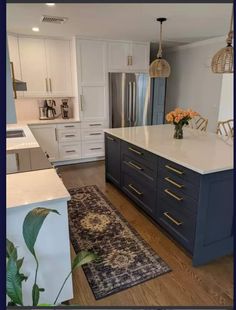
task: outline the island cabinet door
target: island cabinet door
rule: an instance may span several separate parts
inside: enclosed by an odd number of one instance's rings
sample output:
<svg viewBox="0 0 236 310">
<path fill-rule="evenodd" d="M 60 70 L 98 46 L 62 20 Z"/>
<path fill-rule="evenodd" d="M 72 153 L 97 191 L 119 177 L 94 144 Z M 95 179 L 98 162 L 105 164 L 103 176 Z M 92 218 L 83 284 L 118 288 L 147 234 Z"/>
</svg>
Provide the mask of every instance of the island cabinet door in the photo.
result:
<svg viewBox="0 0 236 310">
<path fill-rule="evenodd" d="M 115 185 L 120 186 L 120 140 L 113 136 L 106 134 L 105 135 L 105 154 L 106 174 L 106 180 L 108 180 L 114 183 Z"/>
</svg>

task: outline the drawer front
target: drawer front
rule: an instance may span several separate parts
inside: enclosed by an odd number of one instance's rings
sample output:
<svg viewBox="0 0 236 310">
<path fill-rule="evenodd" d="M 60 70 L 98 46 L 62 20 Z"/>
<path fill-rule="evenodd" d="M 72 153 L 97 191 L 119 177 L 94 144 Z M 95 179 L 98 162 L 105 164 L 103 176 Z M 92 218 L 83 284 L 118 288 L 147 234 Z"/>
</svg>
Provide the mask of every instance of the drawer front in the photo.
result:
<svg viewBox="0 0 236 310">
<path fill-rule="evenodd" d="M 61 130 L 57 130 L 58 140 L 60 142 L 66 142 L 71 141 L 69 142 L 76 141 L 80 141 L 81 139 L 81 134 L 80 129 L 67 129 Z"/>
<path fill-rule="evenodd" d="M 148 168 L 152 169 L 153 170 L 157 170 L 157 165 L 158 157 L 155 155 L 149 152 L 131 144 L 124 141 L 122 141 L 122 149 L 121 147 L 122 153 L 122 160 L 123 158 L 123 154 L 127 155 L 135 160 L 137 160 L 140 164 L 144 165 Z"/>
<path fill-rule="evenodd" d="M 199 196 L 199 186 L 192 183 L 188 181 L 184 178 L 179 177 L 177 174 L 172 173 L 167 169 L 161 168 L 163 169 L 159 169 L 158 174 L 158 179 L 164 183 L 166 187 L 168 187 L 179 195 L 186 195 L 197 201 Z"/>
<path fill-rule="evenodd" d="M 82 122 L 81 124 L 81 128 L 93 129 L 97 129 L 101 128 L 99 129 L 107 128 L 108 126 L 107 122 L 105 121 L 93 121 L 89 122 Z"/>
<path fill-rule="evenodd" d="M 173 238 L 180 242 L 184 247 L 192 253 L 193 252 L 195 233 L 195 228 L 196 224 L 194 220 L 182 214 L 182 215 L 172 209 L 164 200 L 160 200 L 160 204 L 158 213 L 157 218 L 157 222 L 171 234 Z"/>
<path fill-rule="evenodd" d="M 200 178 L 200 174 L 196 173 L 196 172 L 186 168 L 173 162 L 172 162 L 161 157 L 159 157 L 159 171 L 160 169 L 163 170 L 165 172 L 169 172 L 170 175 L 179 177 L 181 179 L 185 180 L 186 182 L 190 182 L 194 184 L 195 184 L 195 186 L 199 187 Z"/>
<path fill-rule="evenodd" d="M 81 134 L 81 136 L 82 140 L 87 141 L 104 141 L 104 134 L 103 130 L 98 129 L 96 130 L 86 129 L 82 129 Z"/>
<path fill-rule="evenodd" d="M 73 129 L 80 129 L 80 123 L 63 123 L 61 124 L 57 124 L 57 128 L 60 129 L 70 129 L 68 130 Z"/>
<path fill-rule="evenodd" d="M 122 177 L 122 190 L 133 200 L 146 211 L 151 215 L 153 216 L 155 212 L 155 205 L 156 199 L 155 190 L 147 184 L 143 182 L 140 182 L 138 178 L 131 177 L 131 176 L 123 172 Z"/>
<path fill-rule="evenodd" d="M 76 143 L 59 143 L 59 152 L 60 160 L 65 160 L 80 159 L 81 157 L 81 146 L 80 142 Z"/>
<path fill-rule="evenodd" d="M 83 158 L 87 158 L 103 156 L 105 155 L 104 146 L 104 142 L 84 142 L 83 140 L 82 145 L 82 156 Z"/>
<path fill-rule="evenodd" d="M 196 215 L 198 203 L 190 197 L 186 195 L 165 183 L 159 180 L 158 181 L 158 199 L 161 199 L 170 205 L 174 210 L 180 214 L 188 214 L 195 217 Z"/>
<path fill-rule="evenodd" d="M 156 178 L 155 171 L 154 171 L 142 164 L 138 161 L 124 154 L 123 153 L 122 166 L 122 172 L 126 173 L 137 178 L 141 181 L 142 180 L 150 184 L 150 186 L 155 186 Z"/>
</svg>

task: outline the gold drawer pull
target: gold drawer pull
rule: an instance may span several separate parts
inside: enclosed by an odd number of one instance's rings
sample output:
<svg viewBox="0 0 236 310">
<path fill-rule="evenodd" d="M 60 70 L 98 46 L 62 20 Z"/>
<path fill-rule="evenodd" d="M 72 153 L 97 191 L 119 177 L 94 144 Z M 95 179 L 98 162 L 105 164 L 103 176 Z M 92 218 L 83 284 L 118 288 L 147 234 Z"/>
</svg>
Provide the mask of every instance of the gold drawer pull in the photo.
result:
<svg viewBox="0 0 236 310">
<path fill-rule="evenodd" d="M 175 220 L 172 216 L 170 216 L 168 212 L 165 212 L 163 213 L 165 217 L 166 217 L 170 220 L 176 225 L 179 226 L 183 224 L 184 223 L 177 221 L 179 220 Z"/>
<path fill-rule="evenodd" d="M 182 201 L 184 199 L 181 197 L 179 197 L 171 192 L 167 189 L 166 189 L 163 191 L 172 197 L 179 201 Z"/>
<path fill-rule="evenodd" d="M 136 150 L 131 147 L 129 147 L 129 150 L 139 155 L 140 155 L 144 154 Z"/>
<path fill-rule="evenodd" d="M 130 187 L 134 192 L 140 196 L 144 194 L 143 193 L 139 191 L 131 184 L 129 184 L 128 187 Z"/>
<path fill-rule="evenodd" d="M 115 141 L 115 139 L 109 136 L 107 136 L 107 140 L 108 139 L 112 141 Z"/>
<path fill-rule="evenodd" d="M 168 165 L 165 165 L 166 168 L 172 171 L 177 173 L 178 174 L 182 175 L 185 173 L 172 167 Z"/>
<path fill-rule="evenodd" d="M 141 171 L 142 169 L 143 171 L 143 168 L 137 165 L 130 161 L 129 160 L 128 164 L 137 169 Z"/>
<path fill-rule="evenodd" d="M 166 177 L 163 179 L 170 183 L 174 185 L 179 188 L 183 188 L 185 186 L 180 184 L 179 184 L 171 179 L 172 178 Z"/>
</svg>

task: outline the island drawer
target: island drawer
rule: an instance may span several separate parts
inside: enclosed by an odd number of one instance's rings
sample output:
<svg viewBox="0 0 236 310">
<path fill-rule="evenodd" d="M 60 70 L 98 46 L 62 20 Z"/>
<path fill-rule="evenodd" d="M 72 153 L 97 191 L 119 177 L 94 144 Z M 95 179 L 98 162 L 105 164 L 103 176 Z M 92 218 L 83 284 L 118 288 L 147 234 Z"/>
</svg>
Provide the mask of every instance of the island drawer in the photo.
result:
<svg viewBox="0 0 236 310">
<path fill-rule="evenodd" d="M 122 155 L 125 154 L 134 159 L 135 160 L 139 161 L 139 163 L 144 165 L 149 168 L 155 170 L 157 170 L 157 156 L 143 149 L 131 144 L 124 141 L 122 141 L 121 146 L 121 151 Z"/>
<path fill-rule="evenodd" d="M 167 169 L 159 169 L 158 174 L 158 180 L 162 181 L 165 186 L 176 192 L 179 195 L 187 195 L 193 199 L 198 200 L 199 194 L 199 186 L 188 181 L 184 178 L 179 177 L 176 173 L 176 175 L 172 173 Z"/>
<path fill-rule="evenodd" d="M 168 160 L 161 157 L 159 157 L 159 160 L 158 171 L 163 170 L 161 171 L 168 172 L 170 176 L 177 176 L 181 179 L 185 180 L 185 181 L 193 183 L 194 185 L 198 187 L 199 186 L 200 178 L 200 174 L 187 168 Z"/>
<path fill-rule="evenodd" d="M 183 213 L 188 214 L 192 216 L 196 214 L 198 205 L 196 201 L 187 195 L 169 186 L 165 183 L 159 180 L 158 181 L 158 186 L 157 184 L 158 190 L 158 202 L 160 198 L 161 199 L 167 203 L 175 210 L 181 214 Z"/>
<path fill-rule="evenodd" d="M 169 206 L 164 200 L 160 200 L 161 204 L 158 213 L 157 218 L 157 222 L 167 230 L 173 237 L 175 239 L 181 243 L 184 247 L 192 253 L 193 252 L 195 232 L 195 228 L 196 224 L 194 220 L 186 215 L 184 214 L 180 214 L 171 208 Z"/>
<path fill-rule="evenodd" d="M 131 177 L 131 176 L 123 172 L 122 177 L 122 190 L 133 200 L 140 206 L 148 213 L 153 216 L 154 216 L 154 214 L 156 198 L 155 190 L 146 183 L 142 182 L 140 182 L 138 178 Z"/>
<path fill-rule="evenodd" d="M 140 181 L 144 180 L 145 181 L 149 183 L 150 183 L 150 185 L 154 186 L 156 179 L 156 171 L 150 169 L 143 164 L 136 160 L 130 157 L 125 154 L 123 154 L 122 163 L 122 172 L 128 173 L 130 175 L 139 178 Z"/>
</svg>

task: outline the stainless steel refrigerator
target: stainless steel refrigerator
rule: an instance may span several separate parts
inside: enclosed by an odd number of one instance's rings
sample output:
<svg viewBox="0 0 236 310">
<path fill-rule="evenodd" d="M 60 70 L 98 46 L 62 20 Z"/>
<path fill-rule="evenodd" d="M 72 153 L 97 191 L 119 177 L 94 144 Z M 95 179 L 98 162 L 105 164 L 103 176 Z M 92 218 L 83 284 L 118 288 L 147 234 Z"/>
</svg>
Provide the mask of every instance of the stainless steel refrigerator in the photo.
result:
<svg viewBox="0 0 236 310">
<path fill-rule="evenodd" d="M 166 81 L 164 78 L 150 79 L 149 75 L 145 73 L 109 73 L 109 104 L 110 126 L 111 128 L 123 127 L 140 126 L 145 125 L 160 124 L 164 122 L 165 95 Z"/>
</svg>

